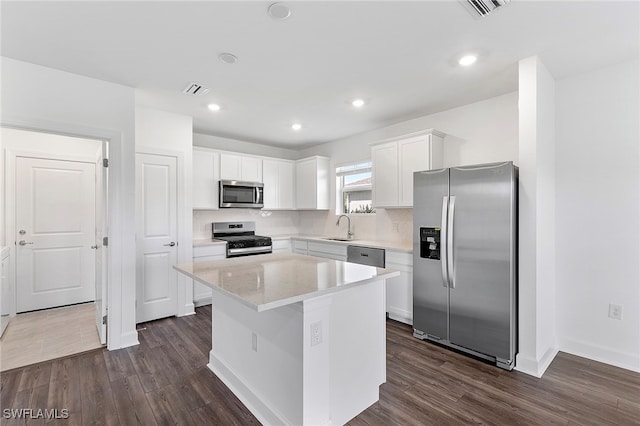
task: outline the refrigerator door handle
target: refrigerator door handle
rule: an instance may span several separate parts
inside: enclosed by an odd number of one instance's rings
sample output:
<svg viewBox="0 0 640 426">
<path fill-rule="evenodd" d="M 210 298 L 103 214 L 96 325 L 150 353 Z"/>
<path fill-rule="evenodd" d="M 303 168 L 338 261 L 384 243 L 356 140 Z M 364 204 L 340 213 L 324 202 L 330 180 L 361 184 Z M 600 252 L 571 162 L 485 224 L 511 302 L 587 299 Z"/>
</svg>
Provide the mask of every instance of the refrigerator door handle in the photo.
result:
<svg viewBox="0 0 640 426">
<path fill-rule="evenodd" d="M 446 259 L 449 281 L 451 288 L 455 288 L 454 260 L 453 251 L 454 222 L 455 196 L 450 196 L 449 199 L 448 215 L 447 224 L 448 227 L 446 249 L 447 252 Z"/>
<path fill-rule="evenodd" d="M 449 196 L 443 196 L 442 210 L 441 237 L 441 263 L 443 283 L 443 287 L 449 287 L 449 279 L 447 259 L 447 232 L 448 228 L 447 223 L 447 216 L 449 200 Z"/>
</svg>

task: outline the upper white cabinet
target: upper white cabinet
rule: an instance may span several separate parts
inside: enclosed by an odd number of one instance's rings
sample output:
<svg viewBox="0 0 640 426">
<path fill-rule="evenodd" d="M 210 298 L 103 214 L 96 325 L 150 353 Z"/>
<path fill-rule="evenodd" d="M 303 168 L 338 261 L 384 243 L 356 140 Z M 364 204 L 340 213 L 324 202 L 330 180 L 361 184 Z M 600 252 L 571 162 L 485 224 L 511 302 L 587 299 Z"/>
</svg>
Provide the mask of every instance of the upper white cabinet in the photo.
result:
<svg viewBox="0 0 640 426">
<path fill-rule="evenodd" d="M 222 153 L 220 156 L 220 179 L 225 180 L 232 180 L 256 182 L 262 182 L 263 177 L 262 172 L 263 160 L 257 157 L 245 156 L 236 154 Z"/>
<path fill-rule="evenodd" d="M 375 207 L 413 207 L 413 172 L 441 168 L 443 164 L 443 149 L 442 142 L 445 135 L 432 129 L 417 135 L 399 139 L 372 146 L 372 174 L 373 202 Z"/>
<path fill-rule="evenodd" d="M 294 198 L 294 162 L 283 160 L 279 160 L 263 159 L 264 205 L 264 209 L 292 209 L 295 207 Z"/>
<path fill-rule="evenodd" d="M 329 158 L 316 156 L 307 159 L 297 160 L 295 168 L 296 194 L 296 209 L 329 209 Z"/>
<path fill-rule="evenodd" d="M 218 209 L 219 203 L 218 197 L 219 185 L 218 185 L 220 170 L 220 153 L 206 149 L 201 149 L 194 147 L 192 168 L 193 174 L 193 209 L 198 210 L 207 210 Z"/>
</svg>

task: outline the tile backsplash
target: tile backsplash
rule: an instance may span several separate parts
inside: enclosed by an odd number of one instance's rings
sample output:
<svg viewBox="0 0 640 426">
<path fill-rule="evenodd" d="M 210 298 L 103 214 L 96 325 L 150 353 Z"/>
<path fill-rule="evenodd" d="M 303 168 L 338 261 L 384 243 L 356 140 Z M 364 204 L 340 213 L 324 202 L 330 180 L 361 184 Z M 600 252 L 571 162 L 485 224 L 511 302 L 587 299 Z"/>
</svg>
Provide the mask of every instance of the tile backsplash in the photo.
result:
<svg viewBox="0 0 640 426">
<path fill-rule="evenodd" d="M 295 234 L 318 235 L 341 237 L 346 237 L 347 231 L 347 219 L 342 219 L 339 226 L 335 225 L 338 217 L 333 210 L 326 211 L 274 211 L 243 209 L 220 209 L 222 210 L 193 211 L 193 239 L 211 238 L 211 222 L 240 221 L 256 221 L 256 234 L 271 236 Z M 351 215 L 351 225 L 356 239 L 362 239 L 395 242 L 407 242 L 412 240 L 412 209 L 377 209 L 376 215 Z"/>
</svg>

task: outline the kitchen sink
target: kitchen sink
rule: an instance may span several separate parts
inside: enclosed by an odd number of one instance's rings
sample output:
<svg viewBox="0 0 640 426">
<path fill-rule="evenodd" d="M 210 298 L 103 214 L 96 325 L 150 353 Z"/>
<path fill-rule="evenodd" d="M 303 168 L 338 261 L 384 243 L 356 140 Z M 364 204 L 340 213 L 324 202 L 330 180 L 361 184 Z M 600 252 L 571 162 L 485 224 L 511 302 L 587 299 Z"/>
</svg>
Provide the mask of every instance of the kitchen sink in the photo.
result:
<svg viewBox="0 0 640 426">
<path fill-rule="evenodd" d="M 357 241 L 357 240 L 345 238 L 331 237 L 323 237 L 322 239 L 326 240 L 337 241 L 347 242 L 350 241 Z"/>
</svg>

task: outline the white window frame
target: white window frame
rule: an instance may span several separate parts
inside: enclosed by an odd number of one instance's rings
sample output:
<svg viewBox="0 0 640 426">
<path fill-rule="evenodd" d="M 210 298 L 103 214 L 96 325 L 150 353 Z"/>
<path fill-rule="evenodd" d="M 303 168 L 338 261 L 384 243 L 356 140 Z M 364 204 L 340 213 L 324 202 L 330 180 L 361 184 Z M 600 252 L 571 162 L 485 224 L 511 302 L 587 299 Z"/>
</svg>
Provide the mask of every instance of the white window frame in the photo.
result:
<svg viewBox="0 0 640 426">
<path fill-rule="evenodd" d="M 343 195 L 346 192 L 353 192 L 365 190 L 373 191 L 373 187 L 372 184 L 368 184 L 353 186 L 346 189 L 344 187 L 344 177 L 350 175 L 365 173 L 367 172 L 372 173 L 372 160 L 363 160 L 354 162 L 346 163 L 340 166 L 336 167 L 336 214 L 339 215 L 344 214 Z M 367 216 L 375 214 L 375 210 L 371 213 L 347 213 L 351 215 L 360 215 Z"/>
</svg>

